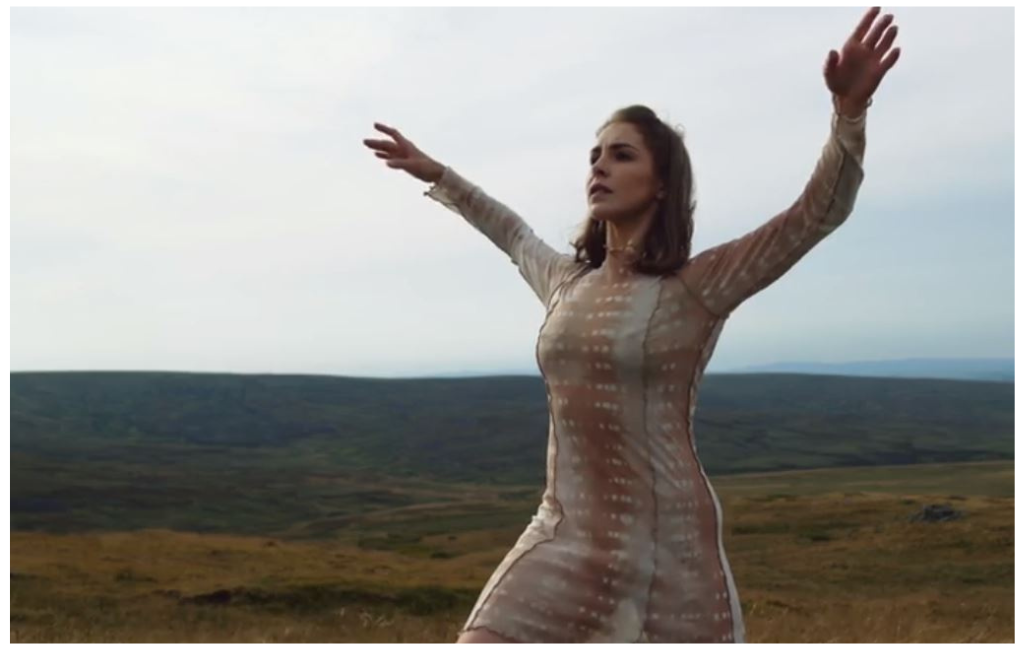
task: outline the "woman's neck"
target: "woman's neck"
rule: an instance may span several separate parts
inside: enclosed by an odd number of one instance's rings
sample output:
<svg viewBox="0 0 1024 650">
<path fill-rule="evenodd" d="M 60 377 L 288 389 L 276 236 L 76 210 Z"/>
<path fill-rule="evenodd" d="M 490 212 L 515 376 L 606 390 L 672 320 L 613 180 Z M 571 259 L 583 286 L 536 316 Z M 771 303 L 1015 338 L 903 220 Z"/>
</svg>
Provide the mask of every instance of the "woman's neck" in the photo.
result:
<svg viewBox="0 0 1024 650">
<path fill-rule="evenodd" d="M 638 217 L 617 222 L 606 222 L 606 239 L 605 244 L 606 262 L 611 267 L 620 272 L 628 271 L 634 261 L 643 255 L 644 247 L 644 237 L 653 217 L 653 210 L 649 210 Z"/>
</svg>

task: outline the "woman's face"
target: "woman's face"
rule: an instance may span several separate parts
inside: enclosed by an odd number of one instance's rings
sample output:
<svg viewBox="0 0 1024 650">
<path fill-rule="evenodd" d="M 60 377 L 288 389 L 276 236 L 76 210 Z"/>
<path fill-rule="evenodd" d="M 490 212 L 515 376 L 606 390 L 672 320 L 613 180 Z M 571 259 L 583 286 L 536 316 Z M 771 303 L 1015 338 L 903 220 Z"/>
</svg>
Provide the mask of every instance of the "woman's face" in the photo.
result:
<svg viewBox="0 0 1024 650">
<path fill-rule="evenodd" d="M 633 218 L 644 213 L 655 200 L 661 185 L 654 172 L 653 158 L 644 143 L 642 135 L 632 123 L 615 122 L 608 125 L 600 132 L 597 143 L 590 153 L 591 172 L 586 186 L 588 203 L 591 217 L 598 220 L 619 221 Z M 596 184 L 609 188 L 610 192 L 592 191 Z"/>
</svg>

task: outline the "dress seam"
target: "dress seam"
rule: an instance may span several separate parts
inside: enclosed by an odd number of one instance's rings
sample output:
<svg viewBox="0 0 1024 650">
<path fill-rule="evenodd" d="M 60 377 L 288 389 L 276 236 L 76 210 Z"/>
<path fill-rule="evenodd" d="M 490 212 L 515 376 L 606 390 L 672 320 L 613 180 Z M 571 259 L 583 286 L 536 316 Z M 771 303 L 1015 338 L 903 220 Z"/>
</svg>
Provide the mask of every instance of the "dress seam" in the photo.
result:
<svg viewBox="0 0 1024 650">
<path fill-rule="evenodd" d="M 685 291 L 707 312 L 716 320 L 720 320 L 725 318 L 725 315 L 720 315 L 709 307 L 688 284 L 682 275 L 686 268 L 685 266 L 679 273 L 678 277 L 680 282 L 683 286 Z"/>
<path fill-rule="evenodd" d="M 836 145 L 840 152 L 840 160 L 837 171 L 828 188 L 829 199 L 828 204 L 820 219 L 815 220 L 815 226 L 820 226 L 829 221 L 829 216 L 836 205 L 837 191 L 845 173 L 852 155 L 842 143 L 837 134 L 833 132 L 828 146 Z M 811 234 L 801 241 L 765 273 L 764 277 L 770 279 L 755 283 L 748 291 L 749 294 L 755 294 L 766 288 L 779 275 L 775 272 L 779 268 L 787 268 L 792 265 L 794 258 L 799 258 L 806 252 L 804 249 L 808 241 L 817 243 L 818 239 L 817 234 Z M 809 194 L 802 197 L 802 201 L 809 202 L 814 198 Z"/>
<path fill-rule="evenodd" d="M 839 136 L 835 128 L 830 131 L 829 140 L 827 146 L 836 146 L 840 152 L 840 160 L 837 172 L 828 189 L 829 197 L 829 202 L 816 226 L 827 223 L 829 215 L 835 207 L 838 187 L 847 171 L 851 158 L 857 163 L 857 168 L 862 171 L 863 167 Z M 802 255 L 806 240 L 800 243 L 766 272 L 765 277 L 776 278 L 776 269 L 783 268 L 792 263 L 793 258 Z M 719 314 L 710 308 L 707 304 L 689 285 L 683 275 L 686 265 L 679 271 L 678 276 L 685 289 L 706 311 L 717 319 L 725 319 L 732 310 L 727 310 L 726 314 Z M 747 293 L 751 295 L 759 292 L 768 286 L 762 281 L 754 284 Z M 800 196 L 802 201 L 810 200 L 811 196 Z M 811 237 L 816 243 L 818 238 Z"/>
<path fill-rule="evenodd" d="M 721 525 L 722 527 L 721 515 L 714 503 L 714 499 L 707 475 L 703 468 L 697 449 L 696 441 L 693 429 L 693 415 L 696 409 L 693 392 L 697 383 L 697 375 L 701 372 L 705 351 L 716 329 L 722 326 L 722 319 L 709 324 L 699 347 L 697 358 L 691 375 L 687 393 L 690 405 L 687 417 L 687 433 L 692 454 L 702 478 L 702 482 L 708 497 L 712 502 L 712 509 L 715 519 L 715 554 L 723 573 L 725 572 L 725 562 L 722 556 L 723 552 L 720 547 Z M 732 595 L 729 588 L 727 578 L 723 576 L 722 587 L 726 593 L 726 597 L 729 604 L 730 620 L 733 630 L 737 629 L 732 610 Z"/>
<path fill-rule="evenodd" d="M 538 541 L 521 553 L 508 565 L 483 599 L 474 606 L 471 616 L 463 627 L 463 631 L 478 628 L 484 628 L 503 636 L 495 631 L 483 625 L 473 626 L 480 613 L 492 598 L 511 571 L 522 559 L 542 544 L 551 542 L 557 539 L 557 531 L 564 518 L 564 514 L 561 502 L 557 499 L 557 470 L 558 440 L 554 414 L 552 408 L 552 403 L 550 387 L 540 361 L 539 350 L 541 334 L 558 302 L 556 298 L 560 289 L 571 279 L 571 275 L 558 283 L 552 292 L 546 308 L 546 313 L 538 332 L 537 341 L 535 345 L 535 355 L 547 396 L 549 424 L 549 436 L 554 437 L 555 447 L 552 460 L 551 484 L 552 498 L 558 506 L 558 518 L 551 533 L 550 537 Z"/>
<path fill-rule="evenodd" d="M 459 637 L 464 633 L 475 630 L 485 630 L 493 634 L 510 642 L 517 643 L 527 643 L 527 641 L 512 636 L 504 632 L 500 632 L 492 627 L 485 625 L 469 625 L 461 628 L 458 634 Z"/>
<path fill-rule="evenodd" d="M 643 430 L 648 442 L 648 456 L 651 473 L 652 508 L 654 520 L 652 528 L 652 540 L 654 545 L 653 566 L 645 604 L 644 614 L 641 620 L 640 632 L 634 643 L 640 642 L 644 635 L 650 610 L 651 598 L 654 582 L 658 574 L 657 566 L 658 550 L 657 538 L 658 522 L 657 487 L 656 489 L 657 472 L 654 467 L 653 456 L 651 452 L 651 440 L 647 425 L 647 386 L 644 380 L 644 371 L 646 367 L 645 365 L 641 367 L 641 394 L 643 402 Z M 661 303 L 661 298 L 664 288 L 664 282 L 659 280 L 657 294 L 653 308 L 647 320 L 641 350 L 642 357 L 646 359 L 647 351 L 647 344 L 650 334 L 651 324 Z"/>
</svg>

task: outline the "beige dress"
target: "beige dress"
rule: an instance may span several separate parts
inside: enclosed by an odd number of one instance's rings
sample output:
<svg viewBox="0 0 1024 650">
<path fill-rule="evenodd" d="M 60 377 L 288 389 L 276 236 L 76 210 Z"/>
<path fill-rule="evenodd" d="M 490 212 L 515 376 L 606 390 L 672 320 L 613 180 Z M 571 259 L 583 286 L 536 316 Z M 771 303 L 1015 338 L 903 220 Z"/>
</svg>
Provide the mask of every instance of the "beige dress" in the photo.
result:
<svg viewBox="0 0 1024 650">
<path fill-rule="evenodd" d="M 506 254 L 547 309 L 536 346 L 536 357 L 547 390 L 549 413 L 545 493 L 531 521 L 484 586 L 461 631 L 483 628 L 519 642 L 744 642 L 745 630 L 739 596 L 723 544 L 721 505 L 699 459 L 692 421 L 701 379 L 727 318 L 743 301 L 773 283 L 850 215 L 862 180 L 866 114 L 852 121 L 833 110 L 828 137 L 808 183 L 794 204 L 749 233 L 695 255 L 678 273 L 663 278 L 631 271 L 627 260 L 612 256 L 595 269 L 551 248 L 515 213 L 450 168 L 424 193 L 461 215 Z"/>
</svg>

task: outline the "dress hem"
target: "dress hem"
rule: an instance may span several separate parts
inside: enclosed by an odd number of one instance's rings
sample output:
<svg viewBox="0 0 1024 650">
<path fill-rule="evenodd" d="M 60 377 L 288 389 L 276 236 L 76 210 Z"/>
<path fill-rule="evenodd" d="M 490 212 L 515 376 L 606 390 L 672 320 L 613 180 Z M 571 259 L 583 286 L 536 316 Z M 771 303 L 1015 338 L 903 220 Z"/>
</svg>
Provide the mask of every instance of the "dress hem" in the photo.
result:
<svg viewBox="0 0 1024 650">
<path fill-rule="evenodd" d="M 474 624 L 462 628 L 458 631 L 457 636 L 458 637 L 467 632 L 478 630 L 484 630 L 493 634 L 501 638 L 507 643 L 526 643 L 526 641 L 514 638 L 508 634 L 499 631 L 486 625 Z"/>
</svg>

